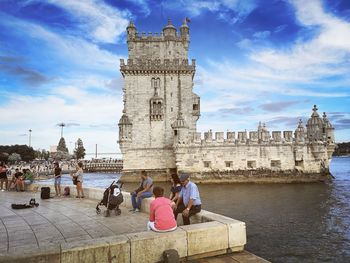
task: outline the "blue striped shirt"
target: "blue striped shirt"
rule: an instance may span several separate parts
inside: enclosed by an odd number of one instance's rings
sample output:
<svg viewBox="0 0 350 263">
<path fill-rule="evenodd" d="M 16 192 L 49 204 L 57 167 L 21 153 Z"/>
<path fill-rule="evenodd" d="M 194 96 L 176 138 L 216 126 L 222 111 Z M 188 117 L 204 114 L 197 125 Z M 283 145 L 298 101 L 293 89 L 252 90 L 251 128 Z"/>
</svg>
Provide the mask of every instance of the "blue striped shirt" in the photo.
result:
<svg viewBox="0 0 350 263">
<path fill-rule="evenodd" d="M 180 197 L 182 197 L 184 205 L 187 206 L 191 198 L 192 200 L 193 198 L 193 205 L 201 205 L 201 201 L 197 185 L 194 183 L 190 181 L 189 181 L 186 186 L 183 186 L 179 194 Z"/>
</svg>

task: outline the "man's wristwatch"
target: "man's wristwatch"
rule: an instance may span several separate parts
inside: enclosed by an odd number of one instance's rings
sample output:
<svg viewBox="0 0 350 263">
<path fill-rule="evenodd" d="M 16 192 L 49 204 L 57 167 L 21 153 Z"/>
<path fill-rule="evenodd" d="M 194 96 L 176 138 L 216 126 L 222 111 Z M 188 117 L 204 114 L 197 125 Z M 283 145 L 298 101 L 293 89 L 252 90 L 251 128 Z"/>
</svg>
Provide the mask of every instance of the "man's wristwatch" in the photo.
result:
<svg viewBox="0 0 350 263">
<path fill-rule="evenodd" d="M 191 209 L 187 207 L 186 210 L 190 211 L 189 210 Z"/>
</svg>

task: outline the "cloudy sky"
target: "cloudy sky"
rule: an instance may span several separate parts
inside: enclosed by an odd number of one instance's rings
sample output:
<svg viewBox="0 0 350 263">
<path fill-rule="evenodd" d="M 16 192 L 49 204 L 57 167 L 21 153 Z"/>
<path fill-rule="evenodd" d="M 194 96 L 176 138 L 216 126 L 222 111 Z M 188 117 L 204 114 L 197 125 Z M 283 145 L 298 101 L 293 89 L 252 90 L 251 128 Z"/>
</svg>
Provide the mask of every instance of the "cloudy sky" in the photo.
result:
<svg viewBox="0 0 350 263">
<path fill-rule="evenodd" d="M 269 130 L 294 130 L 300 117 L 306 121 L 314 104 L 318 105 L 320 112 L 326 111 L 336 130 L 337 142 L 350 141 L 350 0 L 342 0 L 157 0 L 0 0 L 0 145 L 28 144 L 28 130 L 32 128 L 32 146 L 36 149 L 48 149 L 59 142 L 61 130 L 57 123 L 65 123 L 64 136 L 70 151 L 78 137 L 82 139 L 88 152 L 93 153 L 97 143 L 99 152 L 117 152 L 118 129 L 117 124 L 122 111 L 122 88 L 123 82 L 119 69 L 119 58 L 127 58 L 127 50 L 125 29 L 129 20 L 133 19 L 139 32 L 160 32 L 170 17 L 177 28 L 185 17 L 190 17 L 190 34 L 191 40 L 189 58 L 198 60 L 194 90 L 201 98 L 201 117 L 198 123 L 198 131 L 255 130 L 260 120 L 266 123 Z"/>
</svg>

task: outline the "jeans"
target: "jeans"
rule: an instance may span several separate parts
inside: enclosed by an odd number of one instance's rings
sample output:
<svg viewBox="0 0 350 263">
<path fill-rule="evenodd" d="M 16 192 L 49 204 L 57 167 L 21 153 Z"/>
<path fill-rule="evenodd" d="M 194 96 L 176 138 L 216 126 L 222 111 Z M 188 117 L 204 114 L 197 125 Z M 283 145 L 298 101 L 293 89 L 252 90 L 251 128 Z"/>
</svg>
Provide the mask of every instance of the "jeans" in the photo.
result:
<svg viewBox="0 0 350 263">
<path fill-rule="evenodd" d="M 137 197 L 137 194 L 134 192 L 132 192 L 131 195 L 131 199 L 133 208 L 136 209 L 136 208 L 139 209 L 141 208 L 141 203 L 143 198 L 147 198 L 152 197 L 152 193 L 150 192 L 143 192 L 140 197 Z"/>
<path fill-rule="evenodd" d="M 191 209 L 189 211 L 189 215 L 187 217 L 183 215 L 182 216 L 184 225 L 190 225 L 190 217 L 201 211 L 201 205 L 192 205 Z M 175 219 L 176 221 L 177 217 L 178 214 L 183 212 L 186 208 L 182 201 L 178 206 L 176 210 L 174 212 Z"/>
</svg>

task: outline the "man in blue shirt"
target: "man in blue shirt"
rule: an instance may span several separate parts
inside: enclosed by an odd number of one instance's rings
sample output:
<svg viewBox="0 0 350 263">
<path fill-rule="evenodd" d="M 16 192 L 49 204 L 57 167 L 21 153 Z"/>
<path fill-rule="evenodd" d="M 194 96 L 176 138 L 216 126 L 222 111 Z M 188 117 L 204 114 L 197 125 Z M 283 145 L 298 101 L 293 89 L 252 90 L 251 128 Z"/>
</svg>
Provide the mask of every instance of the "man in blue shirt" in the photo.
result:
<svg viewBox="0 0 350 263">
<path fill-rule="evenodd" d="M 190 223 L 190 217 L 195 214 L 200 212 L 201 210 L 201 201 L 197 185 L 189 180 L 189 175 L 187 174 L 181 174 L 179 177 L 181 183 L 183 187 L 182 188 L 179 194 L 179 197 L 176 203 L 174 210 L 175 219 L 176 219 L 178 214 L 182 212 L 183 221 L 184 225 L 189 225 Z"/>
</svg>

